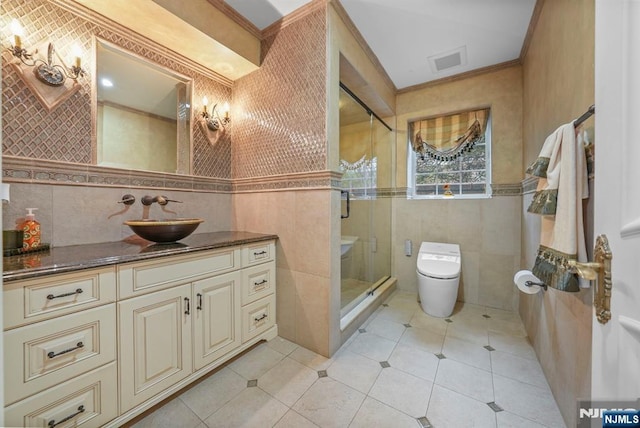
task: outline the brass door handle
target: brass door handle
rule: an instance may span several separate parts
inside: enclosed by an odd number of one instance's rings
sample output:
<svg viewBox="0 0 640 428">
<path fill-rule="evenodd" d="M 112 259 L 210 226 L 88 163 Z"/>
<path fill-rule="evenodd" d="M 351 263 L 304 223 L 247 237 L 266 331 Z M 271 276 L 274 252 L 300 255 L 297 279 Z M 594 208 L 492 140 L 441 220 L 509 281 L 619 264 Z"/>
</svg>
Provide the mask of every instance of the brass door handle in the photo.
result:
<svg viewBox="0 0 640 428">
<path fill-rule="evenodd" d="M 606 324 L 611 319 L 610 305 L 612 286 L 611 264 L 612 254 L 606 235 L 602 234 L 597 237 L 594 250 L 594 262 L 582 263 L 572 260 L 569 261 L 572 271 L 582 278 L 590 280 L 596 280 L 594 292 L 594 307 L 598 321 L 602 324 Z"/>
</svg>

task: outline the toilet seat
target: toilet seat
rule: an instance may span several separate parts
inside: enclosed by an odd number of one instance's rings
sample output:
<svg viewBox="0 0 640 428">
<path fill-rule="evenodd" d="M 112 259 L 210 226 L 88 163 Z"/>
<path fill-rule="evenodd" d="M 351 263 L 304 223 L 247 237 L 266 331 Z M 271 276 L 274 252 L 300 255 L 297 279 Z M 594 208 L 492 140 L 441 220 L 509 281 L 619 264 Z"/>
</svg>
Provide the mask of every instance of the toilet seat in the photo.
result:
<svg viewBox="0 0 640 428">
<path fill-rule="evenodd" d="M 438 279 L 450 279 L 459 276 L 461 267 L 459 248 L 457 244 L 448 244 L 422 243 L 419 254 L 418 253 L 417 268 L 418 273 L 425 276 Z"/>
</svg>

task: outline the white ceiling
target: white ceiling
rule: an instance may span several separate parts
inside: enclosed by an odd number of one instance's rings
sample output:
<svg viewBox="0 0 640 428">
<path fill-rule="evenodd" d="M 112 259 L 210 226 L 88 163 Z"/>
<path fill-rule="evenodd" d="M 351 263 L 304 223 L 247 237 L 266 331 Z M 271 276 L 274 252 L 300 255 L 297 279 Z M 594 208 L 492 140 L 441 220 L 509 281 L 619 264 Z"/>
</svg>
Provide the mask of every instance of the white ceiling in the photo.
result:
<svg viewBox="0 0 640 428">
<path fill-rule="evenodd" d="M 398 89 L 517 59 L 520 53 L 535 5 L 536 0 L 341 0 L 342 5 Z M 256 25 L 261 30 L 309 1 L 307 0 L 225 0 L 228 4 Z M 466 63 L 437 72 L 429 58 L 449 53 L 460 48 L 466 51 Z"/>
</svg>

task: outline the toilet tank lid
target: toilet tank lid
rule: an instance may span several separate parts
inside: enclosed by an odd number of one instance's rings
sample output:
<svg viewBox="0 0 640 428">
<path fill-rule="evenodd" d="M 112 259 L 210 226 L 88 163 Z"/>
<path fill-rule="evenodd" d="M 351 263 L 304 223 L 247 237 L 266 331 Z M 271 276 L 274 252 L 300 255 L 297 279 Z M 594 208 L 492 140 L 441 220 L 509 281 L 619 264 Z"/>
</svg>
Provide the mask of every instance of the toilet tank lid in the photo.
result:
<svg viewBox="0 0 640 428">
<path fill-rule="evenodd" d="M 460 255 L 460 248 L 458 244 L 447 243 L 429 242 L 422 242 L 420 248 L 419 252 L 422 253 L 440 254 L 455 255 Z"/>
</svg>

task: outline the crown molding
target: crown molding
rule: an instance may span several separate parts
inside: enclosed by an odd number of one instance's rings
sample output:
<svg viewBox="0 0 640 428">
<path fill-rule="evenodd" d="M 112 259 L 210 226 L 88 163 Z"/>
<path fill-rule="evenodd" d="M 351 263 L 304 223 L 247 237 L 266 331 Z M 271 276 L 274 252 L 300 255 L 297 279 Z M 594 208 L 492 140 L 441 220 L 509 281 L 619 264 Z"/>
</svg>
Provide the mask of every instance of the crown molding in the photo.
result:
<svg viewBox="0 0 640 428">
<path fill-rule="evenodd" d="M 529 48 L 538 22 L 542 11 L 545 0 L 537 0 L 532 15 L 523 44 L 521 50 L 519 58 L 521 63 L 523 63 L 527 54 Z"/>
</svg>

